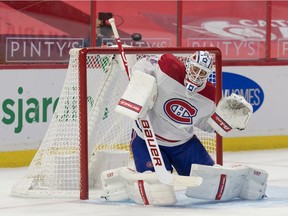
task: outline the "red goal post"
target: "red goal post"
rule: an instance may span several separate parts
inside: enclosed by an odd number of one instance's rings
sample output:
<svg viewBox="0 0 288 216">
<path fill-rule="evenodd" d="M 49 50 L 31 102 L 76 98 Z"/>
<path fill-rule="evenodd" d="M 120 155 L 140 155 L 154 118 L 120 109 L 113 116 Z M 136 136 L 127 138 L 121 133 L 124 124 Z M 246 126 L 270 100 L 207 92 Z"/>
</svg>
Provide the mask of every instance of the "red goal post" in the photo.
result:
<svg viewBox="0 0 288 216">
<path fill-rule="evenodd" d="M 198 50 L 204 50 L 208 51 L 214 55 L 214 59 L 215 63 L 214 68 L 215 77 L 216 95 L 216 103 L 218 103 L 222 96 L 222 57 L 221 52 L 219 48 L 211 47 L 205 47 L 189 48 L 191 47 L 180 48 L 176 47 L 172 48 L 153 48 L 155 47 L 147 48 L 143 48 L 125 47 L 125 54 L 127 55 L 131 54 L 146 55 L 148 54 L 153 55 L 159 55 L 165 53 L 172 53 L 183 54 L 192 53 Z M 79 84 L 80 98 L 87 98 L 87 91 L 86 93 L 87 85 L 86 78 L 87 70 L 87 55 L 92 54 L 101 54 L 105 55 L 112 54 L 116 55 L 120 53 L 118 48 L 83 48 L 79 53 L 79 71 L 80 75 Z M 82 181 L 84 182 L 88 181 L 88 152 L 87 148 L 88 144 L 88 134 L 84 133 L 81 133 L 80 141 L 81 145 L 81 151 L 80 164 L 82 172 Z M 217 164 L 223 165 L 223 158 L 222 137 L 216 133 L 216 153 L 215 159 Z M 87 199 L 89 194 L 88 190 L 90 190 L 84 186 L 83 187 L 80 196 L 81 199 Z M 84 111 L 87 110 L 87 103 L 83 102 L 85 103 L 80 103 L 80 109 L 81 113 L 88 113 Z M 80 122 L 87 122 L 87 115 L 80 115 Z M 81 124 L 81 131 L 87 131 L 85 124 Z"/>
<path fill-rule="evenodd" d="M 127 86 L 128 80 L 118 48 L 93 48 L 71 49 L 69 65 L 58 104 L 44 138 L 24 177 L 13 186 L 11 195 L 29 197 L 79 197 L 80 193 L 80 199 L 87 199 L 91 197 L 97 197 L 97 187 L 90 184 L 89 177 L 94 169 L 89 168 L 95 158 L 96 152 L 102 151 L 115 152 L 119 150 L 129 154 L 129 143 L 131 134 L 132 120 L 115 112 L 114 109 Z M 140 48 L 124 47 L 129 68 L 139 59 L 151 55 L 160 55 L 164 53 L 173 53 L 182 63 L 192 53 L 198 50 L 206 50 L 213 54 L 215 59 L 214 72 L 209 79 L 216 87 L 216 102 L 220 101 L 222 94 L 222 65 L 221 53 L 219 49 L 206 47 L 196 48 Z M 196 133 L 209 153 L 213 156 L 217 163 L 222 165 L 223 161 L 222 146 L 222 138 L 217 134 L 213 133 L 209 134 L 195 128 Z M 98 177 L 101 172 L 97 170 Z"/>
</svg>

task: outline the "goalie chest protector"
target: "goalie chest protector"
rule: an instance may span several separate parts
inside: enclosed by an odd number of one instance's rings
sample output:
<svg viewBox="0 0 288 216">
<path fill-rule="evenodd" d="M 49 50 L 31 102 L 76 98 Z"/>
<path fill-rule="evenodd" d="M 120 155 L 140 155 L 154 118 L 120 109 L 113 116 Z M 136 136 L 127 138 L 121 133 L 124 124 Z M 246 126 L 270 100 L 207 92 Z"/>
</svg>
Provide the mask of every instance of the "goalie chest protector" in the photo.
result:
<svg viewBox="0 0 288 216">
<path fill-rule="evenodd" d="M 159 68 L 156 69 L 156 77 L 158 88 L 158 92 L 157 99 L 152 110 L 149 113 L 150 118 L 155 134 L 160 145 L 167 146 L 174 146 L 182 144 L 192 138 L 194 134 L 193 130 L 193 126 L 198 120 L 211 114 L 215 107 L 214 101 L 215 97 L 215 88 L 212 84 L 208 82 L 205 88 L 200 92 L 196 93 L 192 96 L 188 96 L 184 84 L 184 80 L 186 73 L 184 64 L 179 61 L 173 54 L 163 54 L 158 62 Z M 138 134 L 142 137 L 139 129 L 135 126 L 134 128 Z"/>
</svg>

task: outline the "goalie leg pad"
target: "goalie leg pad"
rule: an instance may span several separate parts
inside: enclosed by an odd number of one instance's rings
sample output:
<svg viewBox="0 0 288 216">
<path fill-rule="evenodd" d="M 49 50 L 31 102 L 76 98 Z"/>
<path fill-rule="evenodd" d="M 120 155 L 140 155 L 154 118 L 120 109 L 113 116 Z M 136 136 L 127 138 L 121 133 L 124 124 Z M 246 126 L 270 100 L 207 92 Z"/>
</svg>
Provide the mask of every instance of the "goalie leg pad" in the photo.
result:
<svg viewBox="0 0 288 216">
<path fill-rule="evenodd" d="M 89 187 L 92 188 L 101 188 L 101 173 L 106 170 L 114 169 L 116 168 L 129 166 L 128 165 L 130 155 L 130 151 L 113 151 L 105 150 L 99 151 L 101 150 L 95 150 L 92 154 L 92 155 L 89 161 Z"/>
<path fill-rule="evenodd" d="M 103 197 L 110 201 L 124 201 L 130 199 L 136 203 L 142 205 L 155 205 L 159 206 L 168 205 L 172 205 L 177 202 L 175 192 L 173 186 L 168 185 L 160 183 L 156 175 L 156 173 L 152 172 L 143 173 L 139 173 L 126 167 L 115 169 L 114 170 L 106 171 L 102 173 L 103 186 L 105 193 Z"/>
<path fill-rule="evenodd" d="M 249 170 L 247 175 L 244 181 L 239 197 L 243 199 L 254 200 L 258 200 L 264 198 L 265 196 L 266 186 L 267 188 L 268 173 L 265 171 L 260 169 L 256 169 L 249 167 Z"/>
<path fill-rule="evenodd" d="M 158 182 L 160 183 L 148 183 L 147 181 L 141 180 L 137 180 L 139 181 L 130 182 L 128 188 L 129 186 L 129 194 L 131 199 L 136 203 L 142 205 L 146 205 L 165 206 L 173 205 L 177 202 L 174 189 L 173 186 L 168 185 Z M 142 174 L 145 175 L 147 174 Z"/>
<path fill-rule="evenodd" d="M 248 168 L 243 166 L 239 166 L 232 168 L 226 168 L 219 166 L 210 166 L 195 164 L 193 164 L 191 170 L 190 176 L 199 176 L 203 178 L 203 182 L 200 186 L 190 187 L 186 189 L 185 195 L 189 197 L 194 198 L 209 200 L 217 200 L 226 201 L 238 197 L 242 188 L 243 182 L 248 172 Z"/>
<path fill-rule="evenodd" d="M 107 170 L 103 172 L 102 171 L 101 177 L 102 183 L 102 187 L 104 191 L 104 194 L 101 196 L 104 198 L 109 201 L 126 201 L 130 200 L 126 186 L 126 185 L 119 173 L 121 169 L 125 169 L 123 168 L 117 168 L 115 169 Z"/>
</svg>

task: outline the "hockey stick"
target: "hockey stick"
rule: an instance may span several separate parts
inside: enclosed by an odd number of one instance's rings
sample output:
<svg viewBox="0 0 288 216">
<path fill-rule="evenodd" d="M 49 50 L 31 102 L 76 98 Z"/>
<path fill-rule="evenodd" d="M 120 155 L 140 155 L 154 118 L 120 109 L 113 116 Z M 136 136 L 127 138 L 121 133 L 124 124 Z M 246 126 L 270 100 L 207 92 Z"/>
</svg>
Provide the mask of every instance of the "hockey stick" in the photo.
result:
<svg viewBox="0 0 288 216">
<path fill-rule="evenodd" d="M 185 176 L 181 176 L 172 174 L 168 171 L 166 169 L 163 158 L 160 151 L 153 128 L 152 127 L 150 119 L 147 113 L 140 119 L 138 119 L 139 124 L 142 129 L 145 140 L 155 171 L 160 182 L 170 185 L 187 186 L 199 186 L 202 182 L 202 178 L 200 177 L 189 176 L 189 177 Z M 130 74 L 127 60 L 120 38 L 116 27 L 114 18 L 109 19 L 116 42 L 118 46 L 123 64 L 128 77 L 130 80 Z"/>
</svg>

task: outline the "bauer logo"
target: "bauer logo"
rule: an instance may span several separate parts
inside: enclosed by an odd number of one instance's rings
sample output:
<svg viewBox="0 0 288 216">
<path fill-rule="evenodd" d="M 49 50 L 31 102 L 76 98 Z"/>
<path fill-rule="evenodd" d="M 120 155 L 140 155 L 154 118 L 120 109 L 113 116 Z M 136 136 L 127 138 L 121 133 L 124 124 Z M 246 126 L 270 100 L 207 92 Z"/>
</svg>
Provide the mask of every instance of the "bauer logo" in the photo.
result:
<svg viewBox="0 0 288 216">
<path fill-rule="evenodd" d="M 253 112 L 255 112 L 259 109 L 262 104 L 264 100 L 264 93 L 262 88 L 254 81 L 247 77 L 241 75 L 228 72 L 223 72 L 223 84 L 222 88 L 223 92 L 223 96 L 226 97 L 233 93 L 240 95 L 242 95 L 253 107 Z"/>
</svg>

